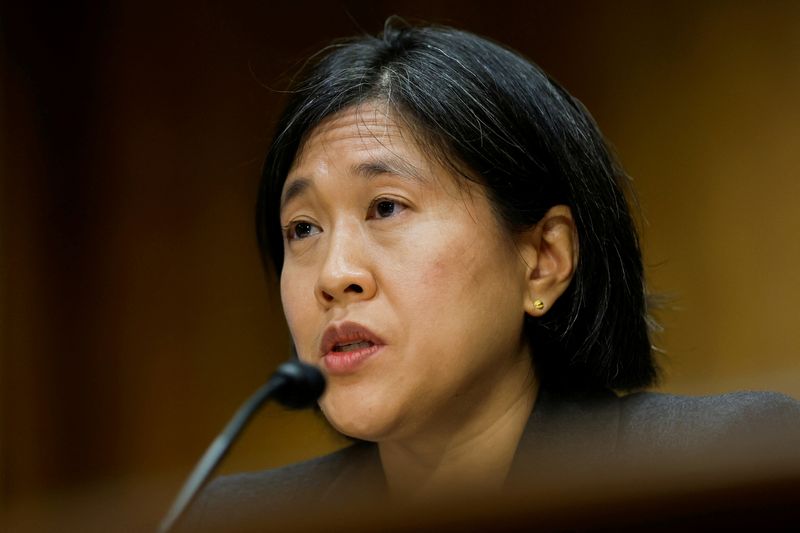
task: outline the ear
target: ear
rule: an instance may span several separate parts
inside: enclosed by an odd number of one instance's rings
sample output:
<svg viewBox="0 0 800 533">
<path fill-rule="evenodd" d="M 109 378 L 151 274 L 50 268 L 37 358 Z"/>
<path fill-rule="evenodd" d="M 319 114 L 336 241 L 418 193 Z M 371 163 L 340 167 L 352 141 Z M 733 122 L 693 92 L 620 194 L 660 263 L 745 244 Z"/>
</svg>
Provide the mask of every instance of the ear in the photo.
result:
<svg viewBox="0 0 800 533">
<path fill-rule="evenodd" d="M 527 292 L 523 296 L 523 305 L 526 313 L 535 317 L 544 315 L 560 296 L 564 293 L 571 282 L 578 259 L 578 240 L 576 227 L 570 208 L 565 205 L 556 205 L 549 210 L 537 224 L 517 237 L 517 246 L 526 265 Z"/>
</svg>

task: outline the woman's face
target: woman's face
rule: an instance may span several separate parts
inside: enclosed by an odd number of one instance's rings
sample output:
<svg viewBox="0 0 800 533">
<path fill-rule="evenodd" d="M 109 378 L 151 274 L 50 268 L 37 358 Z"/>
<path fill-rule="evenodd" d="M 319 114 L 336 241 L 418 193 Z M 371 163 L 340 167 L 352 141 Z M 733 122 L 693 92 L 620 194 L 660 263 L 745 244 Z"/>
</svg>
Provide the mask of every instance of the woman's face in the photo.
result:
<svg viewBox="0 0 800 533">
<path fill-rule="evenodd" d="M 380 107 L 365 104 L 338 113 L 317 126 L 305 141 L 283 187 L 281 214 L 285 252 L 281 281 L 281 295 L 288 323 L 301 360 L 319 366 L 328 378 L 328 387 L 319 404 L 328 420 L 345 435 L 372 441 L 405 438 L 433 428 L 442 428 L 479 409 L 490 395 L 503 394 L 503 383 L 521 372 L 530 373 L 530 359 L 522 331 L 525 300 L 529 299 L 525 264 L 516 249 L 514 239 L 500 226 L 481 187 L 456 176 L 422 154 L 410 133 Z"/>
</svg>

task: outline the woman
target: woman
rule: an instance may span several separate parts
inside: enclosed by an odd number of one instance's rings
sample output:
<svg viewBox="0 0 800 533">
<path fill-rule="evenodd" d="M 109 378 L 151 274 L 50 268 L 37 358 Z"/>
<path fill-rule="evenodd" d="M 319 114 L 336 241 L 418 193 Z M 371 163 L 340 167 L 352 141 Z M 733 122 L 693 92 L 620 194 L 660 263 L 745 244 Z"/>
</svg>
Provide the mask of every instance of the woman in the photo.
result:
<svg viewBox="0 0 800 533">
<path fill-rule="evenodd" d="M 201 504 L 209 513 L 233 507 L 256 514 L 275 499 L 332 500 L 359 488 L 411 499 L 460 491 L 493 491 L 547 464 L 591 465 L 614 457 L 629 462 L 641 457 L 699 449 L 713 450 L 740 429 L 774 428 L 773 422 L 797 424 L 800 410 L 792 399 L 769 394 L 693 399 L 638 393 L 619 398 L 615 393 L 644 388 L 656 379 L 641 255 L 626 198 L 628 183 L 586 109 L 536 66 L 504 47 L 460 30 L 436 27 L 407 27 L 391 19 L 380 37 L 361 37 L 333 45 L 313 58 L 293 90 L 266 161 L 258 208 L 258 232 L 265 259 L 279 277 L 285 314 L 300 358 L 323 369 L 329 384 L 319 406 L 332 427 L 359 442 L 330 456 L 270 472 L 230 477 L 212 485 Z"/>
</svg>

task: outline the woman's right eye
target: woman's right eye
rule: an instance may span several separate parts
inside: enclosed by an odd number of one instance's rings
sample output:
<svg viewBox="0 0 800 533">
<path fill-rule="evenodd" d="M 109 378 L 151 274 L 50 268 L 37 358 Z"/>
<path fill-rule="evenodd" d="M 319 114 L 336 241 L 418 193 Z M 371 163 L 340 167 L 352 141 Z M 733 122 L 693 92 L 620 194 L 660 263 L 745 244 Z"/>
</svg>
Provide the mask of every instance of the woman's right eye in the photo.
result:
<svg viewBox="0 0 800 533">
<path fill-rule="evenodd" d="M 286 238 L 290 241 L 297 240 L 301 240 L 317 234 L 321 232 L 320 228 L 309 222 L 302 221 L 289 224 L 285 229 Z"/>
</svg>

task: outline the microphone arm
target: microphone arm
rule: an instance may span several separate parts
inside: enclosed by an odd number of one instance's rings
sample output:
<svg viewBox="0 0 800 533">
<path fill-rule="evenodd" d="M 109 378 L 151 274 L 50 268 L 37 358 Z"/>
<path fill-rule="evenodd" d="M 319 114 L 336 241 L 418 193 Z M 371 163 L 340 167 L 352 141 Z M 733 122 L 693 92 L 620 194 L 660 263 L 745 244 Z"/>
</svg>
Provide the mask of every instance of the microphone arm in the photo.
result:
<svg viewBox="0 0 800 533">
<path fill-rule="evenodd" d="M 158 533 L 168 533 L 183 515 L 199 493 L 251 418 L 266 401 L 273 397 L 285 406 L 297 409 L 313 405 L 324 391 L 325 383 L 321 373 L 315 367 L 301 363 L 297 360 L 290 360 L 280 366 L 267 383 L 260 387 L 237 411 L 225 427 L 208 448 L 184 484 L 169 511 L 159 526 Z"/>
</svg>

